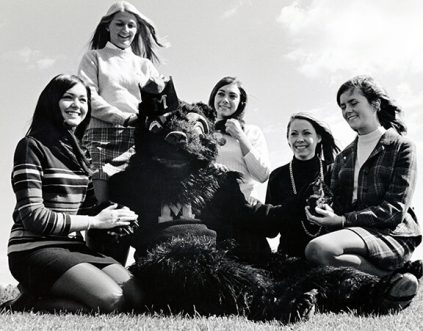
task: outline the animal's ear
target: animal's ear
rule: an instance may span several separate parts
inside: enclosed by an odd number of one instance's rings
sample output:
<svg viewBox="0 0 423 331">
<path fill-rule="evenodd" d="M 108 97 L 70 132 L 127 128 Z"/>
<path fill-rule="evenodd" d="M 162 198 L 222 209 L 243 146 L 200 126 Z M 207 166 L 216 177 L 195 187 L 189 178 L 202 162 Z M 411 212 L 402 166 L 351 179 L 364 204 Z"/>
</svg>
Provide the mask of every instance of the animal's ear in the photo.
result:
<svg viewBox="0 0 423 331">
<path fill-rule="evenodd" d="M 198 103 L 193 104 L 193 106 L 198 108 L 205 117 L 212 123 L 214 123 L 217 115 L 215 110 L 210 107 L 202 102 L 198 102 Z"/>
<path fill-rule="evenodd" d="M 179 101 L 174 87 L 172 77 L 167 78 L 163 78 L 153 77 L 155 78 L 150 78 L 144 86 L 139 85 L 141 97 L 141 102 L 139 106 L 140 114 L 144 114 L 146 116 L 159 116 L 173 111 L 177 109 L 179 105 Z"/>
</svg>

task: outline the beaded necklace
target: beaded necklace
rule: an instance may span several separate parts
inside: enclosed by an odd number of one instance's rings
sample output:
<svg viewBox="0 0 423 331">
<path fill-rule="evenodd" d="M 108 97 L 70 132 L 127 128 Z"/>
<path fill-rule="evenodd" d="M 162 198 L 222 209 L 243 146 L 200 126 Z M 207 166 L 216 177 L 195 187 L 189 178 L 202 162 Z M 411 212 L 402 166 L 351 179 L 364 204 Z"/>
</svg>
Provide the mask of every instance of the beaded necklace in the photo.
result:
<svg viewBox="0 0 423 331">
<path fill-rule="evenodd" d="M 308 236 L 314 238 L 321 234 L 322 227 L 318 225 L 318 229 L 317 232 L 313 233 L 310 232 L 307 228 L 305 224 L 304 220 L 301 220 L 301 224 L 303 228 L 303 229 Z M 295 183 L 295 181 L 293 173 L 292 160 L 289 164 L 289 170 L 291 183 L 294 195 L 297 195 L 297 191 Z M 324 181 L 324 177 L 322 161 L 319 157 L 320 171 L 320 177 L 322 183 Z"/>
</svg>

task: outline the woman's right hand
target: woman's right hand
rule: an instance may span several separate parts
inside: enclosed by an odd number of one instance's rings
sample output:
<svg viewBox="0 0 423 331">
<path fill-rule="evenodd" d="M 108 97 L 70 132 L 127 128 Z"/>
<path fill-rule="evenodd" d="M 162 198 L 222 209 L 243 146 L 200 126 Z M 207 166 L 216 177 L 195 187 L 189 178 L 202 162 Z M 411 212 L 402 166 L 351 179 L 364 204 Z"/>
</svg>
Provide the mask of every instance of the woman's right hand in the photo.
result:
<svg viewBox="0 0 423 331">
<path fill-rule="evenodd" d="M 137 220 L 138 215 L 127 207 L 117 208 L 119 204 L 114 204 L 104 209 L 98 214 L 91 219 L 90 228 L 95 229 L 110 229 L 119 226 L 126 226 Z"/>
</svg>

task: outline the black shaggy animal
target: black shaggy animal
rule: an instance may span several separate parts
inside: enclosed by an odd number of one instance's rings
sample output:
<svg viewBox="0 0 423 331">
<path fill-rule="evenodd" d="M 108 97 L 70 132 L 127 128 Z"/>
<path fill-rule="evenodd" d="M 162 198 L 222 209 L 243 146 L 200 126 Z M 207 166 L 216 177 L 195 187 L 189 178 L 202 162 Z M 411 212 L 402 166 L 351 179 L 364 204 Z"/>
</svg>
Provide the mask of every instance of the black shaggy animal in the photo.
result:
<svg viewBox="0 0 423 331">
<path fill-rule="evenodd" d="M 213 165 L 217 150 L 213 130 L 214 112 L 204 104 L 188 104 L 177 100 L 170 81 L 164 91 L 154 91 L 156 85 L 152 84 L 142 91 L 143 102 L 140 106 L 140 114 L 136 137 L 136 153 L 125 170 L 113 176 L 110 181 L 110 190 L 113 201 L 126 205 L 140 215 L 140 227 L 120 241 L 122 245 L 131 244 L 136 250 L 136 263 L 129 268 L 144 287 L 146 294 L 146 305 L 149 309 L 161 311 L 209 314 L 224 314 L 241 313 L 253 319 L 277 319 L 284 322 L 290 322 L 311 316 L 316 309 L 323 311 L 337 311 L 355 308 L 359 313 L 386 312 L 389 307 L 384 302 L 386 293 L 392 284 L 389 277 L 382 279 L 350 268 L 312 267 L 302 260 L 289 260 L 261 249 L 264 237 L 277 224 L 284 221 L 284 216 L 291 206 L 251 205 L 245 200 L 237 182 L 239 174 L 221 171 Z"/>
</svg>

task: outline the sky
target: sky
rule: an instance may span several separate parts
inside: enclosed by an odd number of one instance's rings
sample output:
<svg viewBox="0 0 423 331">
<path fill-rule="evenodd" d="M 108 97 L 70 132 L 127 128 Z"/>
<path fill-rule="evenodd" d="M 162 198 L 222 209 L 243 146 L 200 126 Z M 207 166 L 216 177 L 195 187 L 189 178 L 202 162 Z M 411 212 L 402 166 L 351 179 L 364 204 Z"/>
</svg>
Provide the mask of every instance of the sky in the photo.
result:
<svg viewBox="0 0 423 331">
<path fill-rule="evenodd" d="M 419 0 L 297 0 L 243 0 L 132 0 L 133 5 L 155 22 L 158 34 L 167 40 L 170 46 L 159 51 L 162 63 L 156 66 L 164 76 L 172 75 L 179 98 L 189 102 L 207 101 L 212 87 L 222 76 L 236 76 L 241 80 L 249 96 L 246 121 L 259 126 L 263 131 L 268 145 L 272 169 L 291 161 L 292 155 L 286 141 L 286 125 L 290 114 L 301 111 L 310 112 L 328 124 L 341 147 L 346 147 L 356 136 L 343 119 L 334 99 L 341 83 L 358 74 L 370 74 L 381 83 L 403 108 L 405 121 L 409 128 L 408 136 L 417 144 L 419 173 L 414 199 L 417 214 L 423 219 L 423 208 L 419 204 L 423 199 L 423 137 L 418 130 L 423 121 L 423 37 L 423 2 Z M 0 225 L 0 284 L 16 283 L 8 272 L 6 250 L 15 200 L 10 181 L 14 149 L 28 128 L 39 94 L 52 77 L 60 73 L 76 73 L 79 62 L 99 21 L 113 2 L 112 0 L 15 0 L 0 2 L 0 106 L 2 117 L 0 124 L 0 205 L 3 215 Z"/>
</svg>

